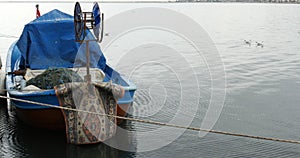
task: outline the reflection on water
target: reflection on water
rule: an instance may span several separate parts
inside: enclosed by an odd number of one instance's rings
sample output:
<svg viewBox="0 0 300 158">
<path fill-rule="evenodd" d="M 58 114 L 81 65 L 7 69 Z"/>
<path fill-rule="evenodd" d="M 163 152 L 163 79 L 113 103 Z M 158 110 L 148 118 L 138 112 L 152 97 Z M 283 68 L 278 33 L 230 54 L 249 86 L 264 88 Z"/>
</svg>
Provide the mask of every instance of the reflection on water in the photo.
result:
<svg viewBox="0 0 300 158">
<path fill-rule="evenodd" d="M 103 143 L 91 145 L 83 145 L 79 146 L 67 144 L 66 137 L 64 131 L 51 131 L 39 129 L 34 128 L 24 124 L 16 118 L 14 112 L 9 112 L 5 106 L 0 107 L 0 116 L 1 120 L 0 129 L 0 152 L 0 157 L 50 157 L 48 158 L 59 157 L 71 158 L 94 157 L 112 158 L 123 157 L 134 157 L 134 153 L 127 152 L 118 150 L 107 145 Z M 121 127 L 125 128 L 129 126 L 126 121 L 122 123 Z M 131 141 L 126 136 L 126 134 L 122 133 L 122 137 L 126 137 L 126 139 L 122 139 L 123 143 L 124 140 Z M 117 132 L 116 137 L 121 137 Z"/>
</svg>

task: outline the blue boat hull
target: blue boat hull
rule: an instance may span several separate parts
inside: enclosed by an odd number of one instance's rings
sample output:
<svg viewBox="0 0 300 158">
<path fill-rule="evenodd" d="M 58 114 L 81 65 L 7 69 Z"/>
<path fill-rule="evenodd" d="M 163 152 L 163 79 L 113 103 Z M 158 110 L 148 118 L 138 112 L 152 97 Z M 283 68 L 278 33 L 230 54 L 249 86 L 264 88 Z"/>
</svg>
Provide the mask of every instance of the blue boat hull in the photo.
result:
<svg viewBox="0 0 300 158">
<path fill-rule="evenodd" d="M 18 117 L 26 123 L 33 126 L 51 129 L 64 129 L 64 121 L 63 116 L 60 109 L 47 106 L 40 105 L 33 103 L 29 103 L 21 101 L 10 99 L 11 106 L 16 109 Z M 60 106 L 57 98 L 53 89 L 45 91 L 38 91 L 32 92 L 20 91 L 14 90 L 14 78 L 15 76 L 11 74 L 6 74 L 6 88 L 8 91 L 9 97 L 19 99 L 40 103 L 48 104 L 56 106 Z M 107 65 L 104 70 L 105 75 L 104 82 L 111 80 L 113 83 L 121 85 L 125 90 L 124 96 L 118 100 L 117 112 L 118 116 L 125 116 L 130 105 L 132 105 L 134 94 L 136 87 L 133 83 L 127 80 L 123 77 L 117 72 Z M 18 69 L 19 65 L 19 60 L 21 55 L 15 43 L 10 47 L 7 55 L 6 64 L 6 72 L 12 72 Z M 117 121 L 120 122 L 120 120 Z"/>
</svg>

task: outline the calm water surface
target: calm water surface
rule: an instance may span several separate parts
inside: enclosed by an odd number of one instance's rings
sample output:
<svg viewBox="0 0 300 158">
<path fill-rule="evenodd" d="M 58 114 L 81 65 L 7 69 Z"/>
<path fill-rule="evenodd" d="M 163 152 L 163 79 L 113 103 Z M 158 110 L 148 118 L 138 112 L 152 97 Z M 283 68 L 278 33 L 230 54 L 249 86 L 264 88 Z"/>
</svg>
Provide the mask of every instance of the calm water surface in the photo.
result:
<svg viewBox="0 0 300 158">
<path fill-rule="evenodd" d="M 299 132 L 300 128 L 300 43 L 300 5 L 276 4 L 206 4 L 187 3 L 183 4 L 101 4 L 108 19 L 120 12 L 143 7 L 159 7 L 171 9 L 187 16 L 194 20 L 207 32 L 217 49 L 222 59 L 226 76 L 226 94 L 225 103 L 220 116 L 212 129 L 216 130 L 285 139 L 300 140 Z M 31 128 L 18 121 L 13 112 L 2 106 L 0 110 L 0 157 L 133 157 L 300 157 L 300 145 L 212 134 L 208 134 L 204 137 L 199 137 L 197 132 L 188 130 L 176 140 L 165 146 L 154 151 L 142 152 L 128 152 L 116 149 L 103 144 L 87 146 L 76 146 L 67 144 L 63 132 L 57 132 L 45 131 Z M 190 126 L 199 127 L 209 106 L 211 94 L 211 82 L 209 76 L 209 70 L 203 59 L 183 40 L 178 38 L 168 40 L 168 45 L 180 48 L 186 60 L 177 60 L 181 57 L 169 48 L 153 44 L 131 49 L 130 44 L 126 46 L 116 44 L 112 46 L 119 50 L 129 52 L 115 65 L 119 71 L 130 77 L 138 86 L 134 103 L 133 114 L 143 113 L 143 119 L 147 119 L 165 122 L 169 122 L 178 111 L 182 95 L 192 101 L 199 96 L 195 92 L 195 77 L 198 83 L 200 98 L 195 116 L 189 116 L 189 109 L 187 104 L 185 117 L 192 117 L 193 121 Z M 16 10 L 9 16 L 1 16 L 0 35 L 0 54 L 3 61 L 6 57 L 6 53 L 11 43 L 21 34 L 24 25 L 33 19 L 35 15 L 34 4 L 17 4 L 0 3 L 0 9 L 1 15 L 7 15 L 6 11 Z M 160 128 L 156 126 L 127 121 L 121 127 L 127 129 L 129 133 L 153 131 Z M 74 4 L 70 3 L 50 4 L 40 4 L 41 13 L 57 8 L 72 15 Z M 128 148 L 140 148 L 140 141 L 136 138 L 122 134 L 126 139 Z M 119 59 L 115 52 L 109 51 L 115 49 L 109 49 L 104 52 L 109 63 Z M 133 70 L 123 66 L 137 62 L 142 63 Z M 135 37 L 137 42 L 144 37 L 137 31 L 130 35 Z M 107 27 L 107 38 L 115 38 L 116 34 Z M 157 139 L 163 143 L 169 140 L 157 134 Z M 160 33 L 155 36 L 169 39 L 168 34 Z M 179 25 L 190 31 L 189 26 L 178 21 Z M 251 40 L 251 46 L 245 44 L 244 40 Z M 256 42 L 262 42 L 264 47 L 256 46 Z M 83 4 L 83 9 L 88 8 L 90 4 Z M 187 72 L 185 76 L 177 78 L 183 72 Z M 126 19 L 120 22 L 120 28 Z M 146 108 L 142 112 L 138 107 Z M 193 73 L 189 73 L 192 67 Z M 149 35 L 144 38 L 151 38 Z"/>
</svg>

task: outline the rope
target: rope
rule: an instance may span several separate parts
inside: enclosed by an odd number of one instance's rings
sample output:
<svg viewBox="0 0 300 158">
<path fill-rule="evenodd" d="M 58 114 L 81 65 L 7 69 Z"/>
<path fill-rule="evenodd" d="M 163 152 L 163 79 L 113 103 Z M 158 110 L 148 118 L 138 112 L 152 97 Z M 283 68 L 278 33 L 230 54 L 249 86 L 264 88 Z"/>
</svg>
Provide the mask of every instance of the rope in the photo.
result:
<svg viewBox="0 0 300 158">
<path fill-rule="evenodd" d="M 11 90 L 7 89 L 0 89 L 0 93 L 2 91 L 3 92 L 7 92 L 16 91 L 21 92 L 25 91 L 34 92 L 39 92 L 50 91 L 50 89 L 21 89 L 23 90 L 19 89 L 21 90 L 17 89 L 9 89 Z"/>
<path fill-rule="evenodd" d="M 19 38 L 19 37 L 11 35 L 4 34 L 0 33 L 0 37 L 7 38 Z"/>
<path fill-rule="evenodd" d="M 280 142 L 298 144 L 300 144 L 300 141 L 294 140 L 289 140 L 277 138 L 266 137 L 250 135 L 238 133 L 234 133 L 221 131 L 204 129 L 196 127 L 184 126 L 173 124 L 166 123 L 148 120 L 143 120 L 141 119 L 124 117 L 113 115 L 97 113 L 98 112 L 93 112 L 77 109 L 75 109 L 64 107 L 54 105 L 43 103 L 32 101 L 15 98 L 5 96 L 1 96 L 0 94 L 0 98 L 13 100 L 27 103 L 50 107 L 55 108 L 57 108 L 65 110 L 69 110 L 79 112 L 84 112 L 89 114 L 93 114 L 102 116 L 106 116 L 113 117 L 119 119 L 134 121 L 144 123 L 156 125 L 172 127 L 177 128 L 187 129 L 195 131 L 199 131 L 212 133 L 226 135 L 234 136 L 239 137 L 243 137 L 255 139 L 266 140 Z"/>
</svg>

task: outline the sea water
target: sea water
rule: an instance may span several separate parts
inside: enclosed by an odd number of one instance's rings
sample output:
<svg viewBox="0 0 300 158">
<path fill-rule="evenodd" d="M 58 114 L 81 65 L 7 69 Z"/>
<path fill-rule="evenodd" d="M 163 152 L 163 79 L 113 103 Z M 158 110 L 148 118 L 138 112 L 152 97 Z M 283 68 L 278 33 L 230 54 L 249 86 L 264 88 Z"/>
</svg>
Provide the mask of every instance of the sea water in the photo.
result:
<svg viewBox="0 0 300 158">
<path fill-rule="evenodd" d="M 300 114 L 300 89 L 300 4 L 260 4 L 238 3 L 104 3 L 100 5 L 105 15 L 106 25 L 104 40 L 101 46 L 108 62 L 120 72 L 132 80 L 137 86 L 131 117 L 142 119 L 195 127 L 210 127 L 215 130 L 259 136 L 295 140 L 300 140 Z M 126 144 L 122 147 L 108 143 L 101 143 L 96 145 L 76 146 L 67 144 L 64 132 L 45 131 L 29 127 L 17 119 L 13 110 L 2 105 L 0 112 L 0 157 L 173 157 L 300 157 L 300 145 L 215 134 L 211 133 L 203 135 L 197 131 L 185 130 L 129 121 L 123 123 L 120 127 L 115 144 Z M 9 45 L 20 36 L 24 25 L 35 18 L 35 3 L 0 3 L 1 21 L 0 30 L 0 54 L 4 64 Z M 59 9 L 72 15 L 74 3 L 40 3 L 40 10 L 41 14 L 54 9 Z M 148 16 L 143 14 L 139 20 L 135 13 L 151 13 L 152 8 L 155 15 L 159 12 L 166 13 L 160 16 L 153 17 L 153 27 L 142 18 Z M 85 10 L 91 9 L 92 3 L 83 3 L 81 7 Z M 127 29 L 128 21 L 138 23 Z M 131 16 L 123 19 L 124 12 Z M 210 110 L 214 117 L 207 117 Z M 165 21 L 169 21 L 171 25 L 163 25 Z M 166 8 L 170 12 L 164 12 Z"/>
</svg>

